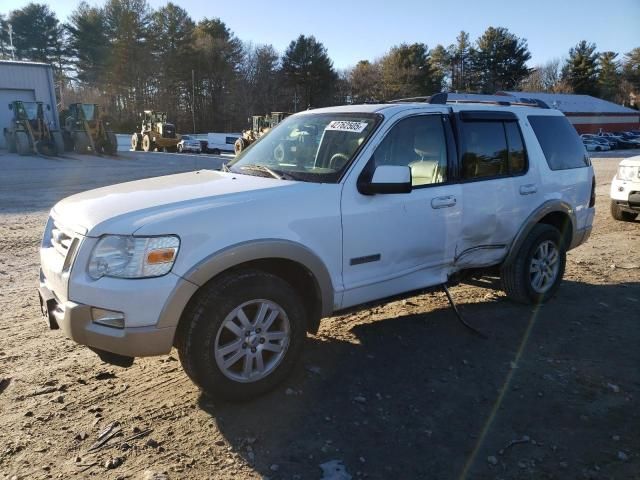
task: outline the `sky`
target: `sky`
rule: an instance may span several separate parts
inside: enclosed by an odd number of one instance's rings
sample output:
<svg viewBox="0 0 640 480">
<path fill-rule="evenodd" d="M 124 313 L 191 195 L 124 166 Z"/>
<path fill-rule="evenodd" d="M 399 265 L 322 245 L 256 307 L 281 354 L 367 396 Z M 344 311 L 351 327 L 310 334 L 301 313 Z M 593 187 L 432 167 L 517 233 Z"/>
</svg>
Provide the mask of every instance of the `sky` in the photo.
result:
<svg viewBox="0 0 640 480">
<path fill-rule="evenodd" d="M 174 0 L 196 21 L 206 17 L 220 17 L 240 40 L 261 44 L 271 44 L 282 53 L 291 41 L 301 34 L 314 36 L 325 45 L 336 68 L 343 69 L 354 65 L 361 59 L 375 60 L 385 54 L 391 46 L 403 43 L 423 42 L 431 48 L 440 43 L 446 46 L 454 42 L 461 29 L 467 31 L 472 41 L 481 35 L 488 26 L 505 27 L 518 36 L 527 39 L 532 58 L 529 64 L 533 66 L 553 59 L 566 57 L 570 48 L 583 39 L 596 43 L 598 51 L 611 50 L 623 54 L 640 45 L 640 0 L 613 0 L 606 2 L 599 0 L 533 0 L 519 5 L 513 0 L 456 1 L 409 0 L 381 1 L 377 0 L 267 1 L 246 2 L 223 0 Z M 76 8 L 79 1 L 61 0 L 54 2 L 38 0 L 49 5 L 62 21 Z M 8 14 L 11 10 L 23 7 L 30 0 L 1 0 L 0 13 Z M 166 0 L 147 0 L 155 8 L 166 4 Z M 91 5 L 102 5 L 104 0 L 87 0 Z"/>
</svg>

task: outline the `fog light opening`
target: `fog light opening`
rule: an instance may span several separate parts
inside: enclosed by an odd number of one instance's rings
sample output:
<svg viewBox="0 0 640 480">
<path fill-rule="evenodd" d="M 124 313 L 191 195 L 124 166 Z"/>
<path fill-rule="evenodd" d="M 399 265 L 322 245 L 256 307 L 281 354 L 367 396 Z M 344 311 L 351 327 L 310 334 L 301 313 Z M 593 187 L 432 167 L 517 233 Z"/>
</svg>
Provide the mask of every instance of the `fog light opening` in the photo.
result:
<svg viewBox="0 0 640 480">
<path fill-rule="evenodd" d="M 122 312 L 113 311 L 99 308 L 92 307 L 91 312 L 92 320 L 94 323 L 110 327 L 115 328 L 123 329 L 125 325 L 125 318 Z"/>
</svg>

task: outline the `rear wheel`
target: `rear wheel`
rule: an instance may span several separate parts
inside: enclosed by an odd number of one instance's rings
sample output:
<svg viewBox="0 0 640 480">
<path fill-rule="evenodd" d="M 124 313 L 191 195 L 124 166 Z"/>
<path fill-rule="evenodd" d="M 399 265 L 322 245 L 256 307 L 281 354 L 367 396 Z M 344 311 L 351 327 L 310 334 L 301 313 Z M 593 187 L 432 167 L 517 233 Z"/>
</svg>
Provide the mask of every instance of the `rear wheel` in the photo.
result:
<svg viewBox="0 0 640 480">
<path fill-rule="evenodd" d="M 183 145 L 179 144 L 177 148 L 179 153 L 182 153 L 183 151 Z"/>
<path fill-rule="evenodd" d="M 289 374 L 299 356 L 306 334 L 305 312 L 299 296 L 290 284 L 275 275 L 256 270 L 242 270 L 225 275 L 203 287 L 188 307 L 179 327 L 177 345 L 181 362 L 188 375 L 206 394 L 238 400 L 246 400 L 271 390 Z"/>
<path fill-rule="evenodd" d="M 637 218 L 638 214 L 636 213 L 625 211 L 620 208 L 616 201 L 611 200 L 610 209 L 611 207 L 611 214 L 614 219 L 621 221 L 629 221 L 627 222 L 633 221 Z"/>
<path fill-rule="evenodd" d="M 142 139 L 142 150 L 146 152 L 153 150 L 154 146 L 152 141 L 149 135 L 144 135 Z"/>
<path fill-rule="evenodd" d="M 553 295 L 559 286 L 564 273 L 566 261 L 566 248 L 561 234 L 555 227 L 545 224 L 537 224 L 531 231 L 521 246 L 512 262 L 502 267 L 501 276 L 505 292 L 512 299 L 520 303 L 533 304 L 543 303 Z"/>
</svg>

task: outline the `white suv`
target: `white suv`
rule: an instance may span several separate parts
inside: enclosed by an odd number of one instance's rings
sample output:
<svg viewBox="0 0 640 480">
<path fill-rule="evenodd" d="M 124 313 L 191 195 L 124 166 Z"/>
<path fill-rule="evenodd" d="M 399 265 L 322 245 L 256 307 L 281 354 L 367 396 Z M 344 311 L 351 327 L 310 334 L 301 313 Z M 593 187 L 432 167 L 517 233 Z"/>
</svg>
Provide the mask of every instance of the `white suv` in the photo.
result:
<svg viewBox="0 0 640 480">
<path fill-rule="evenodd" d="M 634 156 L 621 161 L 616 174 L 612 180 L 610 193 L 611 201 L 611 213 L 614 219 L 625 221 L 634 221 L 640 213 L 640 156 Z"/>
<path fill-rule="evenodd" d="M 205 393 L 245 399 L 271 389 L 287 375 L 298 358 L 307 332 L 316 332 L 321 318 L 363 304 L 414 293 L 458 279 L 465 272 L 499 268 L 507 294 L 517 302 L 540 303 L 554 294 L 564 273 L 566 251 L 583 243 L 590 234 L 594 213 L 594 174 L 584 147 L 572 126 L 559 111 L 520 103 L 510 104 L 503 98 L 458 103 L 440 94 L 429 100 L 308 110 L 289 117 L 219 172 L 204 170 L 120 184 L 70 196 L 53 206 L 41 248 L 40 299 L 52 327 L 60 327 L 66 336 L 95 350 L 104 360 L 127 365 L 133 357 L 166 354 L 175 345 L 186 372 Z"/>
</svg>

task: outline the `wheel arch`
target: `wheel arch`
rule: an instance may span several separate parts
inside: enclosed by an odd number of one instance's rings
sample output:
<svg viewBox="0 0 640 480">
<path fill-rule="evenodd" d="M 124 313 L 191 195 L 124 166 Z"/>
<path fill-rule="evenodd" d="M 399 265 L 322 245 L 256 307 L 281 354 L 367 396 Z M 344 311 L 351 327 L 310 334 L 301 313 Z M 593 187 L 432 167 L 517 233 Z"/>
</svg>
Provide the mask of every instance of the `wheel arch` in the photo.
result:
<svg viewBox="0 0 640 480">
<path fill-rule="evenodd" d="M 294 242 L 283 240 L 266 240 L 236 245 L 215 253 L 204 259 L 182 276 L 184 280 L 168 300 L 158 323 L 158 327 L 179 326 L 184 311 L 199 290 L 222 275 L 241 269 L 256 269 L 268 272 L 283 278 L 300 294 L 308 314 L 308 331 L 313 332 L 317 331 L 320 319 L 330 314 L 333 308 L 333 287 L 329 273 L 323 262 L 307 248 Z"/>
<path fill-rule="evenodd" d="M 566 202 L 559 200 L 551 200 L 544 203 L 529 216 L 520 229 L 511 245 L 504 263 L 510 263 L 514 259 L 523 243 L 535 225 L 540 224 L 546 224 L 554 227 L 558 229 L 563 237 L 566 249 L 568 250 L 574 247 L 574 236 L 577 229 L 576 222 L 575 213 L 572 207 Z"/>
</svg>

